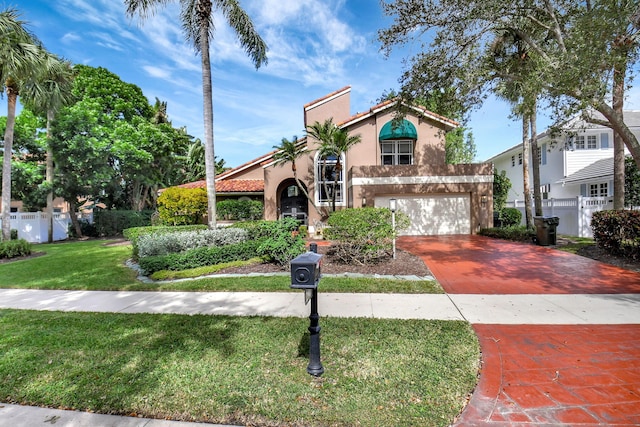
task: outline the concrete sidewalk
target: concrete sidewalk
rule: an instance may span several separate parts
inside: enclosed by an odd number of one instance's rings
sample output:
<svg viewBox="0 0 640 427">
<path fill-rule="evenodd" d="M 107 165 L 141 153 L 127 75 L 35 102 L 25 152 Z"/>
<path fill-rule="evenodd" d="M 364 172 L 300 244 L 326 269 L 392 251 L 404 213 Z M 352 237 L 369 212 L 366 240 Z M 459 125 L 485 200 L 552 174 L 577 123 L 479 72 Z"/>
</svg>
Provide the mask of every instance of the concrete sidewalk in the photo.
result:
<svg viewBox="0 0 640 427">
<path fill-rule="evenodd" d="M 339 317 L 365 317 L 387 319 L 464 320 L 474 324 L 640 324 L 640 294 L 580 294 L 574 295 L 552 294 L 507 295 L 451 294 L 387 294 L 325 293 L 319 292 L 318 307 L 320 316 Z M 247 316 L 308 317 L 310 308 L 305 306 L 303 292 L 268 293 L 264 292 L 126 292 L 0 289 L 0 308 L 64 311 L 135 313 L 205 314 L 212 315 Z"/>
<path fill-rule="evenodd" d="M 387 294 L 319 293 L 319 313 L 323 316 L 416 319 L 466 320 L 474 324 L 574 324 L 640 324 L 640 294 L 588 295 L 537 295 Z M 309 315 L 309 306 L 305 306 L 303 292 L 264 293 L 248 292 L 130 292 L 0 289 L 0 308 L 95 312 L 200 314 L 242 316 L 305 317 Z M 54 424 L 58 427 L 165 427 L 212 426 L 212 424 L 180 422 L 98 414 L 0 403 L 0 427 L 26 427 Z"/>
</svg>

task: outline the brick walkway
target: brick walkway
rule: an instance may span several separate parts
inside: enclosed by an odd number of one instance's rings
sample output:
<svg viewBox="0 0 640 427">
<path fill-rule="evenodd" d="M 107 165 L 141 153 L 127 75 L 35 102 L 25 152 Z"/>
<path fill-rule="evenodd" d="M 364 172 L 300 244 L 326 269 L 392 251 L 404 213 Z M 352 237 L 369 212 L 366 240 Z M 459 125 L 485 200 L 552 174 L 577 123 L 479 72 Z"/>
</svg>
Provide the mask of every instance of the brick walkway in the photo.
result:
<svg viewBox="0 0 640 427">
<path fill-rule="evenodd" d="M 560 425 L 583 426 L 640 426 L 640 325 L 527 325 L 473 324 L 480 342 L 483 357 L 480 381 L 467 406 L 456 422 L 455 426 L 555 426 Z M 398 246 L 422 257 L 448 294 L 640 294 L 640 274 L 620 269 L 585 258 L 542 247 L 488 239 L 478 236 L 444 236 L 440 237 L 402 237 Z"/>
</svg>

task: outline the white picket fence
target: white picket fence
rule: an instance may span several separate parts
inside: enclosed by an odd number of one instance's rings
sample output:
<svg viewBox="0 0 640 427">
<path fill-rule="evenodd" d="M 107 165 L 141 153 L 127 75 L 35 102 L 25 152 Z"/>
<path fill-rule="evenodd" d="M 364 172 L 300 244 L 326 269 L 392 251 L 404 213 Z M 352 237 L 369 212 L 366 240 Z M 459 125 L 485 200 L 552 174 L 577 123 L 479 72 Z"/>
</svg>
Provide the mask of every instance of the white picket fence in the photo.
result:
<svg viewBox="0 0 640 427">
<path fill-rule="evenodd" d="M 594 212 L 613 209 L 613 197 L 585 197 L 579 196 L 574 198 L 550 199 L 543 200 L 543 216 L 548 217 L 552 216 L 560 218 L 556 231 L 559 234 L 581 237 L 593 237 L 591 226 L 591 219 Z M 514 207 L 520 210 L 522 214 L 522 226 L 525 222 L 524 205 L 524 200 L 515 200 L 507 202 L 506 207 Z"/>
<path fill-rule="evenodd" d="M 27 240 L 32 243 L 43 243 L 48 242 L 49 218 L 47 213 L 39 212 L 20 212 L 10 214 L 10 228 L 18 230 L 18 238 Z M 68 213 L 54 213 L 53 230 L 53 240 L 57 241 L 68 239 L 68 226 L 70 222 L 70 218 Z M 2 221 L 0 217 L 0 228 Z"/>
</svg>

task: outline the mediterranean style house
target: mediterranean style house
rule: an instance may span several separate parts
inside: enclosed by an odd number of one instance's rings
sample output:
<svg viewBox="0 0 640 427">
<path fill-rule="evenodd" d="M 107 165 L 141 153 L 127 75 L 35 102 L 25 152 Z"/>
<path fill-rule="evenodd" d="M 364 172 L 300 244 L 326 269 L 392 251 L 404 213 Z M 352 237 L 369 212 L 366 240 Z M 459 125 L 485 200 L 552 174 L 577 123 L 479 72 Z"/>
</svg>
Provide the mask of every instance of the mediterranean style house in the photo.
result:
<svg viewBox="0 0 640 427">
<path fill-rule="evenodd" d="M 451 165 L 445 163 L 445 133 L 458 126 L 456 122 L 418 107 L 410 108 L 403 121 L 394 120 L 396 101 L 388 100 L 372 107 L 367 111 L 355 114 L 350 113 L 350 86 L 304 105 L 304 127 L 330 120 L 353 136 L 359 135 L 362 140 L 341 157 L 342 171 L 336 171 L 337 157 L 321 158 L 317 150 L 319 142 L 308 136 L 298 141 L 309 150 L 296 161 L 297 175 L 305 189 L 300 189 L 293 175 L 291 164 L 277 164 L 274 158 L 276 150 L 216 176 L 216 189 L 218 200 L 229 198 L 264 200 L 264 219 L 273 220 L 284 217 L 295 217 L 307 224 L 310 232 L 321 226 L 331 210 L 331 200 L 327 177 L 332 175 L 331 184 L 335 183 L 333 174 L 337 172 L 336 209 L 371 206 L 388 208 L 391 199 L 395 199 L 398 210 L 404 212 L 411 219 L 411 225 L 403 234 L 412 235 L 474 234 L 481 228 L 490 227 L 492 223 L 493 170 L 491 163 Z M 183 187 L 205 187 L 204 180 L 183 185 Z M 305 195 L 306 190 L 313 204 Z"/>
<path fill-rule="evenodd" d="M 543 199 L 555 199 L 580 197 L 608 197 L 613 195 L 613 134 L 611 128 L 590 124 L 575 118 L 564 126 L 566 130 L 557 135 L 548 130 L 538 136 L 538 145 L 540 149 L 540 182 Z M 523 200 L 523 174 L 522 143 L 492 157 L 486 161 L 493 163 L 497 172 L 506 171 L 506 175 L 511 181 L 512 186 L 507 200 Z M 625 121 L 636 137 L 640 137 L 640 111 L 624 111 Z M 533 173 L 530 169 L 531 189 L 533 184 Z"/>
</svg>

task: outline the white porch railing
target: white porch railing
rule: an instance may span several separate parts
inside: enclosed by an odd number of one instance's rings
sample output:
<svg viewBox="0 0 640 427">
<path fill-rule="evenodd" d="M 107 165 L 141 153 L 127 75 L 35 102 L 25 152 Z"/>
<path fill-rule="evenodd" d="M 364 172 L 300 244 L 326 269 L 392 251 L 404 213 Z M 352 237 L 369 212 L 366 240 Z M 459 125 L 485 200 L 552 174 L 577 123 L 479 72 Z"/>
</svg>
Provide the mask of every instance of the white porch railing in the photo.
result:
<svg viewBox="0 0 640 427">
<path fill-rule="evenodd" d="M 594 212 L 613 209 L 613 199 L 610 197 L 585 197 L 580 196 L 573 198 L 553 199 L 543 199 L 543 216 L 554 216 L 559 218 L 559 223 L 556 230 L 558 234 L 563 234 L 580 237 L 593 237 L 591 226 L 591 219 Z M 522 214 L 522 226 L 525 222 L 524 201 L 522 200 L 507 201 L 506 207 L 514 207 L 520 210 Z"/>
<path fill-rule="evenodd" d="M 44 243 L 48 241 L 49 220 L 48 213 L 38 212 L 20 212 L 10 214 L 10 228 L 18 230 L 18 239 L 24 239 L 32 243 Z M 70 218 L 68 213 L 54 213 L 53 230 L 53 240 L 57 241 L 68 239 L 68 226 L 70 222 Z M 0 217 L 0 228 L 2 221 Z"/>
</svg>

